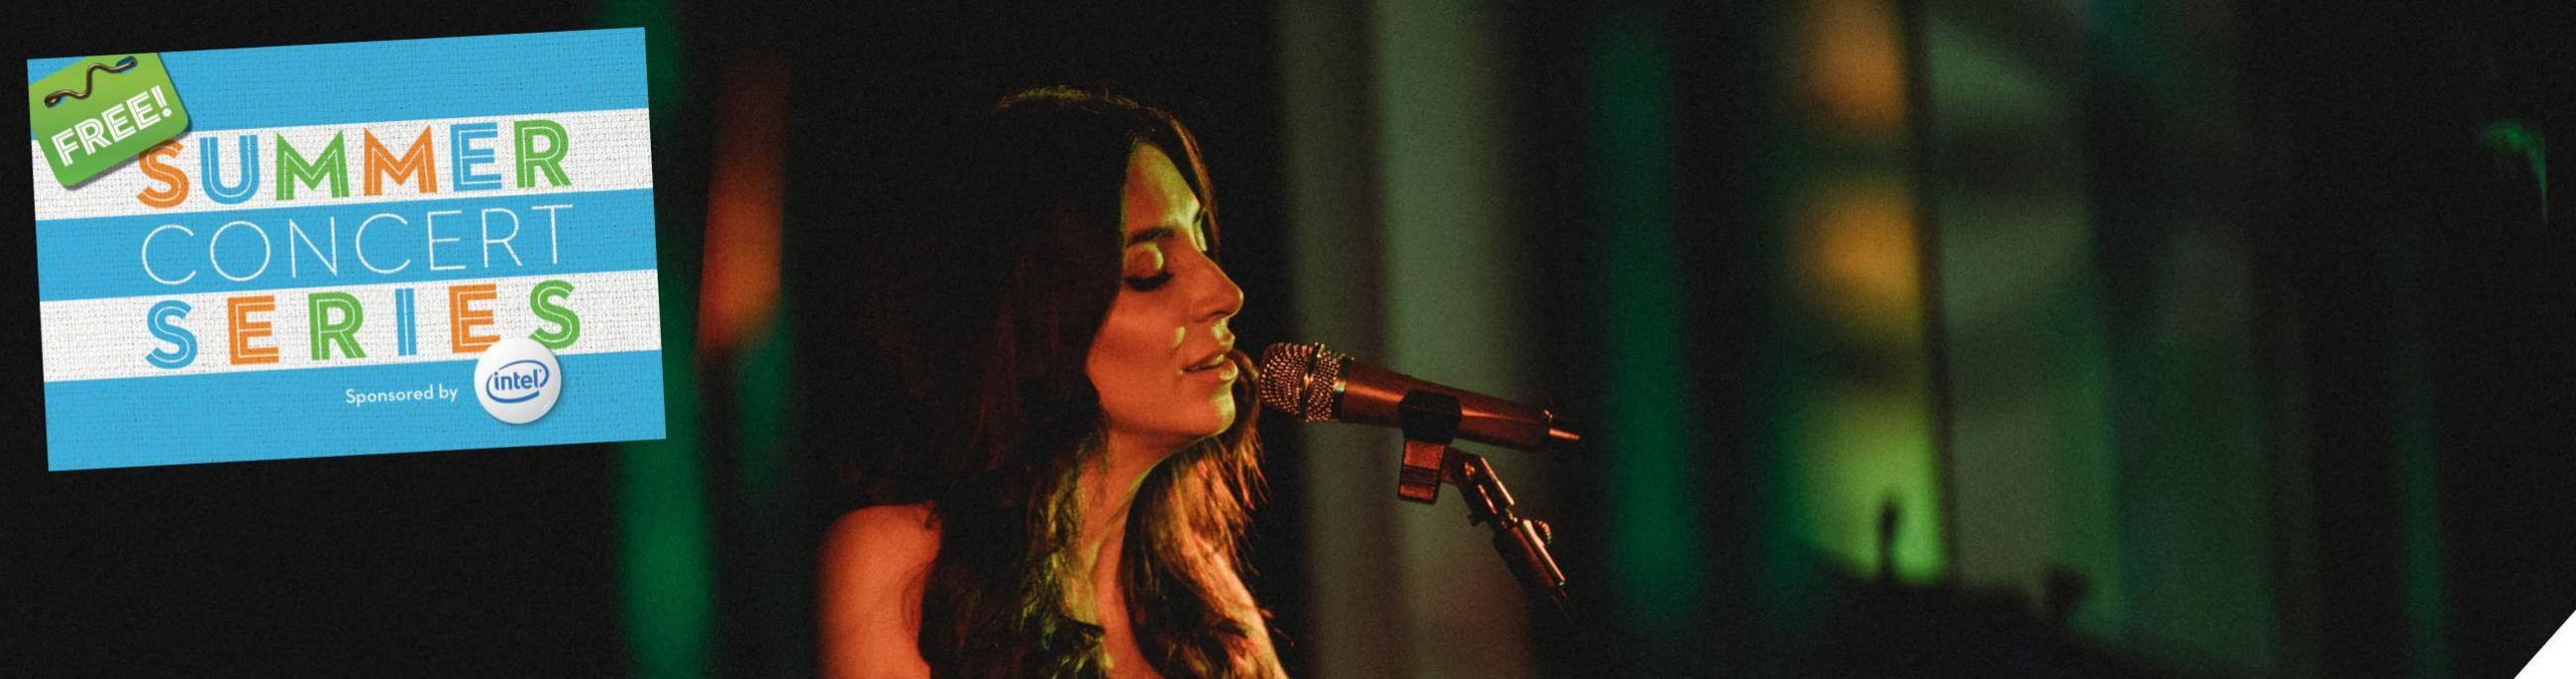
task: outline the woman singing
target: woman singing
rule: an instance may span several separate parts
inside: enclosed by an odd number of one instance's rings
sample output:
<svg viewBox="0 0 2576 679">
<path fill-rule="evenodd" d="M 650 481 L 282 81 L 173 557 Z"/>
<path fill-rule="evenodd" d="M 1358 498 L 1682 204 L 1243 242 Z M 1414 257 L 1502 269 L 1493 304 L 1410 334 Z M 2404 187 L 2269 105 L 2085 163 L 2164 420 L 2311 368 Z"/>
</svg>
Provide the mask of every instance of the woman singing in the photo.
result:
<svg viewBox="0 0 2576 679">
<path fill-rule="evenodd" d="M 897 295 L 921 309 L 911 338 L 877 340 L 896 366 L 901 392 L 925 413 L 861 467 L 876 505 L 848 513 L 833 524 L 822 544 L 820 619 L 823 669 L 835 677 L 1266 677 L 1283 675 L 1262 614 L 1240 576 L 1238 543 L 1260 483 L 1251 366 L 1227 326 L 1243 295 L 1218 265 L 1216 212 L 1203 163 L 1191 134 L 1168 114 L 1122 98 L 1059 87 L 1009 96 L 982 119 L 974 133 L 925 165 L 921 185 L 943 187 L 942 223 L 924 226 L 930 248 L 902 266 L 937 269 L 912 276 L 944 294 Z"/>
</svg>

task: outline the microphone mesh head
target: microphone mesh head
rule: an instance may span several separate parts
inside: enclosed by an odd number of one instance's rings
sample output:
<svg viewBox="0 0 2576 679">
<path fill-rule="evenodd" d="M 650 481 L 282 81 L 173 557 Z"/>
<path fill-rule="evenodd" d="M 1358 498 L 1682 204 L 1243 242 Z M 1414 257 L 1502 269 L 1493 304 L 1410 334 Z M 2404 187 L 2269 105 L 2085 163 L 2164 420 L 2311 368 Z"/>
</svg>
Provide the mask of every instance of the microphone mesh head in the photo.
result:
<svg viewBox="0 0 2576 679">
<path fill-rule="evenodd" d="M 1263 405 L 1273 410 L 1309 421 L 1327 421 L 1335 418 L 1339 394 L 1337 389 L 1346 355 L 1330 351 L 1319 342 L 1302 344 L 1288 343 L 1272 344 L 1263 350 L 1257 387 L 1258 397 Z"/>
</svg>

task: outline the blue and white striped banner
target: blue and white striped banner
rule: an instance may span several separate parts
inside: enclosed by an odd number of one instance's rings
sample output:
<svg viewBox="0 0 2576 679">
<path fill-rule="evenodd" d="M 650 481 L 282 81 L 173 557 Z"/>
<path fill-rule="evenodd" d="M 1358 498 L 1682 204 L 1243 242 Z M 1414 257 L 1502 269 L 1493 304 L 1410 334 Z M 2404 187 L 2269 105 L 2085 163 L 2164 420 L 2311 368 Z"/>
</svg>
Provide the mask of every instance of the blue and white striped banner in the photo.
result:
<svg viewBox="0 0 2576 679">
<path fill-rule="evenodd" d="M 170 53 L 160 55 L 192 117 L 190 131 L 76 187 L 52 180 L 40 145 L 31 136 L 49 468 L 63 470 L 647 439 L 664 436 L 651 154 L 642 30 L 615 30 Z M 551 412 L 527 424 L 505 424 L 476 401 L 475 367 L 484 346 L 505 336 L 533 338 L 561 359 L 560 394 Z M 29 82 L 75 64 L 72 58 L 29 61 Z"/>
</svg>

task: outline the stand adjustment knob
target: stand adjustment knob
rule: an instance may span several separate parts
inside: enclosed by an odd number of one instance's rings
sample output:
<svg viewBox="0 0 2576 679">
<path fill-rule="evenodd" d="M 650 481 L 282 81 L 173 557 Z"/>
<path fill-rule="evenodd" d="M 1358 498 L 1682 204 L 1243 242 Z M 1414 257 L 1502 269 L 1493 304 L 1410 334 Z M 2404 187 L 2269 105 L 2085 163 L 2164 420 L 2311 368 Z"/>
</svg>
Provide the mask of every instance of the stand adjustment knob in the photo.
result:
<svg viewBox="0 0 2576 679">
<path fill-rule="evenodd" d="M 1540 540 L 1543 545 L 1552 545 L 1553 538 L 1552 529 L 1546 521 L 1532 519 L 1527 521 L 1535 531 Z"/>
</svg>

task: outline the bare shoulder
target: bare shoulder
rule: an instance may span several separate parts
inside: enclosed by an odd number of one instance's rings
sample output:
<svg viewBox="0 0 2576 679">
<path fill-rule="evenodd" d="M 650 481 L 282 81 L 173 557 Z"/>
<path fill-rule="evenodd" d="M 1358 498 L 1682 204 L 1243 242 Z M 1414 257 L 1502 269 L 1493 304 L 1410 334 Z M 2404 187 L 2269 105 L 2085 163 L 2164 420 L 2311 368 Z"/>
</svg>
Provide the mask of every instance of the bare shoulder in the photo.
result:
<svg viewBox="0 0 2576 679">
<path fill-rule="evenodd" d="M 834 677 L 926 677 L 929 669 L 916 651 L 923 587 L 938 550 L 940 536 L 926 504 L 869 507 L 844 514 L 826 530 L 820 549 L 818 605 L 824 675 Z"/>
<path fill-rule="evenodd" d="M 822 552 L 827 560 L 837 557 L 854 558 L 866 562 L 897 560 L 902 557 L 919 556 L 923 565 L 935 556 L 939 540 L 939 533 L 927 504 L 870 506 L 843 514 L 826 531 Z"/>
</svg>

